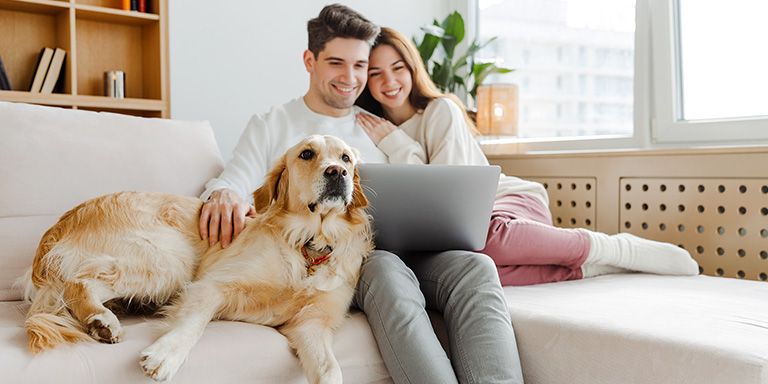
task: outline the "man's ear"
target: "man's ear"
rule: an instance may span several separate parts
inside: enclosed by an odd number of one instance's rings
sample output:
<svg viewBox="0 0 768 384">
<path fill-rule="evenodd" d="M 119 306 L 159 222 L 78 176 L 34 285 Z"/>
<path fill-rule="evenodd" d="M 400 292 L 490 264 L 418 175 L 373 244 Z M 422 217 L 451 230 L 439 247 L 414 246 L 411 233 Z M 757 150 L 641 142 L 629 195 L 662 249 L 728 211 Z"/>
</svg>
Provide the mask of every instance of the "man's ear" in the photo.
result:
<svg viewBox="0 0 768 384">
<path fill-rule="evenodd" d="M 305 50 L 303 54 L 303 61 L 307 72 L 312 72 L 313 69 L 316 62 L 316 59 L 313 53 L 309 50 Z"/>
<path fill-rule="evenodd" d="M 254 205 L 256 213 L 264 213 L 273 201 L 275 201 L 284 207 L 287 196 L 287 186 L 288 182 L 286 164 L 286 157 L 284 154 L 278 162 L 266 176 L 264 184 L 253 193 Z"/>
</svg>

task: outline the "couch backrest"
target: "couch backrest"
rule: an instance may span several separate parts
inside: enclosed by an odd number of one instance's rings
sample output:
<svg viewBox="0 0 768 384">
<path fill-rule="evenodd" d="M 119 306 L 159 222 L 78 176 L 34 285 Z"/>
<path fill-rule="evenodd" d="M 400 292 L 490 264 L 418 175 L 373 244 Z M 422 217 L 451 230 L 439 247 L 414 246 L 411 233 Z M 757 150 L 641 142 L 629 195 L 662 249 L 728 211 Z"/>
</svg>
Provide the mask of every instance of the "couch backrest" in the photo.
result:
<svg viewBox="0 0 768 384">
<path fill-rule="evenodd" d="M 0 102 L 0 300 L 15 300 L 21 297 L 20 291 L 11 287 L 13 282 L 30 265 L 41 235 L 66 211 L 83 201 L 101 195 L 119 191 L 155 191 L 194 196 L 200 195 L 206 181 L 220 173 L 223 163 L 209 123 L 142 118 L 117 114 L 80 111 L 15 103 Z"/>
</svg>

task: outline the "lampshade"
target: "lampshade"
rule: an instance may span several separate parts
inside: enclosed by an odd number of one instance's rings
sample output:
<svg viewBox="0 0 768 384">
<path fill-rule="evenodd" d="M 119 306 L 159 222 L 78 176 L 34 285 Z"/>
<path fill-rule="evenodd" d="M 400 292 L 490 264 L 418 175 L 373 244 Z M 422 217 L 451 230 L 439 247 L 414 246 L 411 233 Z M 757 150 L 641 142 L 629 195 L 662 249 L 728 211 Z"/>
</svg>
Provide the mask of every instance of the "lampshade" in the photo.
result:
<svg viewBox="0 0 768 384">
<path fill-rule="evenodd" d="M 518 87 L 514 84 L 491 84 L 478 87 L 477 94 L 477 127 L 481 134 L 485 135 L 502 136 L 517 136 L 518 130 Z"/>
</svg>

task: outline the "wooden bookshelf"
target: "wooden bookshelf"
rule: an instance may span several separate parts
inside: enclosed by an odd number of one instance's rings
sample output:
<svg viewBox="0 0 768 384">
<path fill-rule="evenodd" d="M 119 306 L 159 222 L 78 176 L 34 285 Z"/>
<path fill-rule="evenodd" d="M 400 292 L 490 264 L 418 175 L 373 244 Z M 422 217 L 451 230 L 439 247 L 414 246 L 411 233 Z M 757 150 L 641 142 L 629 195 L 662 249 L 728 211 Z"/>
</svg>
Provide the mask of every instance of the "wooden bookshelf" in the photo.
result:
<svg viewBox="0 0 768 384">
<path fill-rule="evenodd" d="M 147 12 L 126 11 L 121 8 L 122 0 L 0 0 L 0 53 L 13 90 L 0 92 L 0 101 L 22 102 L 76 109 L 105 111 L 150 117 L 170 117 L 167 0 L 147 0 Z M 63 73 L 61 92 L 48 94 L 28 92 L 36 66 L 38 53 L 42 47 L 61 48 L 67 51 Z M 103 73 L 109 70 L 122 70 L 125 74 L 125 99 L 117 99 L 104 96 Z"/>
</svg>

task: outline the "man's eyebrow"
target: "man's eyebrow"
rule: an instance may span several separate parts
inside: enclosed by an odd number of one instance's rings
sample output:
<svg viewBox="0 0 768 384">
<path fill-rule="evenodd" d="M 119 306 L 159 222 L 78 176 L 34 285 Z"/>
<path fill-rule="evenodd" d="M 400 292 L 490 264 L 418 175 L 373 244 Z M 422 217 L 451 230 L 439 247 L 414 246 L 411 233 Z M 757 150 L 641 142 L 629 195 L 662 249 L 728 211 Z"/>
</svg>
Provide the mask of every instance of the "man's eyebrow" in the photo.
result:
<svg viewBox="0 0 768 384">
<path fill-rule="evenodd" d="M 338 61 L 345 62 L 344 58 L 336 57 L 331 56 L 324 59 L 326 61 Z M 357 60 L 356 63 L 358 64 L 362 63 L 367 64 L 368 62 L 368 60 Z"/>
</svg>

